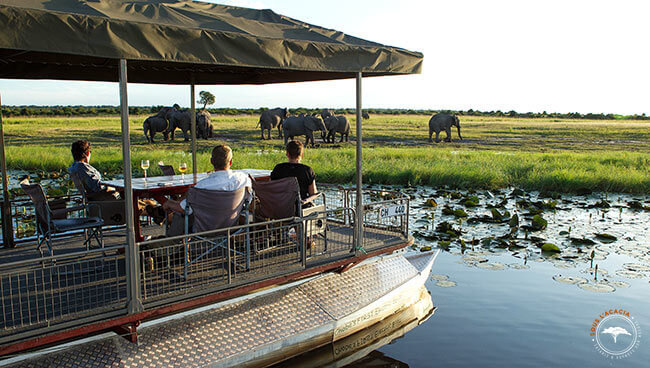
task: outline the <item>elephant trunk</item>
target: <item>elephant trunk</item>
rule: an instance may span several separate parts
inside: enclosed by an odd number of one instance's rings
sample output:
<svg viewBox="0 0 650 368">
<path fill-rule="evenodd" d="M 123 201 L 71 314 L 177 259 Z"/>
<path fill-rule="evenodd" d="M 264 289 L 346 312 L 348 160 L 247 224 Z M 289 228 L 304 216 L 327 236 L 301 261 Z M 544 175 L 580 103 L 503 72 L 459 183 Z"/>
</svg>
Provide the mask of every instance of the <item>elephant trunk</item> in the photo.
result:
<svg viewBox="0 0 650 368">
<path fill-rule="evenodd" d="M 457 128 L 459 139 L 462 140 L 461 131 L 460 125 L 457 125 Z"/>
</svg>

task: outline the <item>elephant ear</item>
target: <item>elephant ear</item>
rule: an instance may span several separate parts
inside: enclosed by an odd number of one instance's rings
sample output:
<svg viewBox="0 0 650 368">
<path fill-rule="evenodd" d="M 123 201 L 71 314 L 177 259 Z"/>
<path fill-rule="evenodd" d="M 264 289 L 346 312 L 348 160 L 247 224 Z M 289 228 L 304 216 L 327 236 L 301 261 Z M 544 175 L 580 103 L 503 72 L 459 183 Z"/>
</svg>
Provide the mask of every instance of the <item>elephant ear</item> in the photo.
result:
<svg viewBox="0 0 650 368">
<path fill-rule="evenodd" d="M 454 116 L 454 124 L 458 127 L 460 127 L 459 120 L 460 119 L 456 116 Z"/>
<path fill-rule="evenodd" d="M 304 124 L 306 128 L 312 131 L 319 130 L 319 127 L 316 121 L 318 119 L 310 116 L 308 116 L 304 118 Z"/>
</svg>

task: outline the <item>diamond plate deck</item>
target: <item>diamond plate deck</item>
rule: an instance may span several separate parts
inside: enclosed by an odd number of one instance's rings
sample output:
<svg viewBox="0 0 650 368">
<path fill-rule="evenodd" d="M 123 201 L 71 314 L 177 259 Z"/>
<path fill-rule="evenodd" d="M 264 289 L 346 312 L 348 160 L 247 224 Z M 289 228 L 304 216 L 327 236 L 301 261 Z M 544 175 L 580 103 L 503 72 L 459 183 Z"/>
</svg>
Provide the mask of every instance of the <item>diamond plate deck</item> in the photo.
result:
<svg viewBox="0 0 650 368">
<path fill-rule="evenodd" d="M 259 356 L 272 345 L 288 350 L 290 343 L 301 342 L 301 349 L 308 350 L 310 339 L 317 330 L 321 330 L 339 318 L 346 316 L 375 301 L 414 277 L 419 272 L 402 256 L 388 256 L 353 268 L 341 274 L 330 273 L 295 286 L 282 289 L 148 327 L 139 329 L 139 344 L 133 344 L 117 336 L 74 346 L 68 349 L 15 363 L 13 367 L 191 367 L 235 364 Z M 333 331 L 328 331 L 331 340 Z"/>
<path fill-rule="evenodd" d="M 415 276 L 417 272 L 413 266 L 401 256 L 387 257 L 381 261 L 355 267 L 342 274 L 332 273 L 314 281 L 299 286 L 301 290 L 311 297 L 319 306 L 336 319 L 341 318 L 376 300 Z M 345 285 L 344 289 L 340 285 Z"/>
<path fill-rule="evenodd" d="M 406 259 L 416 268 L 418 272 L 422 272 L 431 260 L 431 258 L 435 254 L 432 252 L 425 252 L 427 253 L 411 254 L 407 254 Z"/>
</svg>

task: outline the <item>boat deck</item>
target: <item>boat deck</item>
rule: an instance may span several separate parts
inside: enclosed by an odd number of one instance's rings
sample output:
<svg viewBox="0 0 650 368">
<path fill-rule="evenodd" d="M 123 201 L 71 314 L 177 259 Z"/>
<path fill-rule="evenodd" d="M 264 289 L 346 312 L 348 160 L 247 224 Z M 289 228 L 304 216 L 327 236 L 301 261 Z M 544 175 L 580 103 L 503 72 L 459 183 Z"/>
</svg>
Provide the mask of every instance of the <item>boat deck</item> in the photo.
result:
<svg viewBox="0 0 650 368">
<path fill-rule="evenodd" d="M 238 366 L 243 364 L 266 365 L 304 351 L 348 336 L 418 302 L 421 283 L 401 288 L 421 273 L 426 280 L 434 257 L 432 253 L 409 257 L 392 256 L 357 266 L 342 274 L 328 273 L 295 285 L 291 285 L 266 293 L 208 307 L 203 310 L 175 316 L 143 325 L 139 331 L 139 344 L 133 344 L 116 335 L 103 335 L 54 353 L 16 362 L 11 367 L 85 366 L 90 367 L 120 366 L 145 367 Z M 400 303 L 381 301 L 390 295 Z"/>
<path fill-rule="evenodd" d="M 136 244 L 134 258 L 127 258 L 131 252 L 126 244 L 124 227 L 104 229 L 104 248 L 92 243 L 88 251 L 84 245 L 82 233 L 54 239 L 54 255 L 42 255 L 37 251 L 35 242 L 20 244 L 17 248 L 0 250 L 0 356 L 48 343 L 113 329 L 134 329 L 141 321 L 240 296 L 262 289 L 337 268 L 344 269 L 368 257 L 393 251 L 411 244 L 413 240 L 408 234 L 408 197 L 384 191 L 365 191 L 362 239 L 355 237 L 354 192 L 346 189 L 328 194 L 327 202 L 333 209 L 326 210 L 325 204 L 302 217 L 253 223 L 171 238 L 165 238 L 163 226 L 147 225 L 142 227 L 147 240 Z M 398 206 L 400 211 L 387 211 Z"/>
<path fill-rule="evenodd" d="M 40 262 L 41 257 L 34 244 L 26 244 L 14 249 L 8 249 L 0 253 L 0 264 L 4 265 L 0 286 L 2 290 L 2 304 L 1 308 L 3 332 L 9 334 L 16 329 L 23 331 L 40 328 L 54 318 L 60 323 L 73 320 L 84 315 L 86 311 L 102 309 L 106 312 L 112 311 L 120 304 L 126 303 L 127 295 L 126 267 L 124 252 L 124 229 L 105 233 L 105 251 L 84 251 L 82 235 L 60 239 L 55 242 L 56 262 L 48 261 Z M 145 304 L 152 307 L 166 303 L 172 298 L 184 299 L 190 291 L 195 294 L 205 288 L 214 291 L 227 289 L 279 275 L 301 271 L 304 267 L 299 247 L 293 241 L 253 251 L 248 269 L 244 265 L 244 255 L 233 256 L 234 262 L 229 263 L 225 251 L 218 248 L 195 263 L 187 265 L 178 245 L 174 245 L 142 251 L 141 272 L 142 298 Z M 304 257 L 308 267 L 314 267 L 354 255 L 352 239 L 354 229 L 348 225 L 329 223 L 327 234 L 319 234 L 312 237 L 313 242 Z M 405 242 L 404 237 L 368 227 L 365 231 L 366 253 L 381 247 L 395 246 Z M 163 234 L 161 226 L 147 226 L 147 234 L 155 236 Z M 9 267 L 12 263 L 16 265 L 15 270 Z"/>
</svg>

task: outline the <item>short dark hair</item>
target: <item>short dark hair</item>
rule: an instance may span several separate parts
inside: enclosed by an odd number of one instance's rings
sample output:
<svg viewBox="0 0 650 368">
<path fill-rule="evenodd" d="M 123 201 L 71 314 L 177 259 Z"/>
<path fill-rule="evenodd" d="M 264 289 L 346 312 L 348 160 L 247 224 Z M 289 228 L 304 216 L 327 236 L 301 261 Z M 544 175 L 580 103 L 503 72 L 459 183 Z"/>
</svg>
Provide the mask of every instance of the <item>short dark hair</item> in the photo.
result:
<svg viewBox="0 0 650 368">
<path fill-rule="evenodd" d="M 89 141 L 85 140 L 79 140 L 74 142 L 73 141 L 71 148 L 71 152 L 75 161 L 81 161 L 91 150 Z"/>
<path fill-rule="evenodd" d="M 224 170 L 232 158 L 232 151 L 230 147 L 226 145 L 219 145 L 213 148 L 211 158 L 211 162 L 215 170 Z"/>
<path fill-rule="evenodd" d="M 295 159 L 299 157 L 303 154 L 304 150 L 304 148 L 303 144 L 299 141 L 294 140 L 292 141 L 291 141 L 287 144 L 286 149 L 287 155 L 291 158 Z"/>
</svg>

